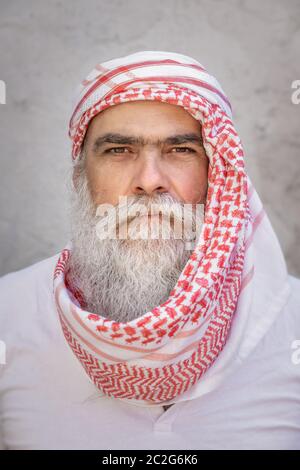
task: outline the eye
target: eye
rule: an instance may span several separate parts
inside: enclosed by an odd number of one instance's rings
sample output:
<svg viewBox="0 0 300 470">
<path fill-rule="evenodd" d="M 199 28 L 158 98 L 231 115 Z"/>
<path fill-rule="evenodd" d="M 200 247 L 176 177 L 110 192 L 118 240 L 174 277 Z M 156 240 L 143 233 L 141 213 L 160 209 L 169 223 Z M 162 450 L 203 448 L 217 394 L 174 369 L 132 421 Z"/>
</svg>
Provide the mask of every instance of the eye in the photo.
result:
<svg viewBox="0 0 300 470">
<path fill-rule="evenodd" d="M 187 147 L 176 147 L 171 150 L 175 150 L 175 153 L 182 153 L 195 152 L 195 150 L 191 148 Z"/>
<path fill-rule="evenodd" d="M 127 150 L 126 147 L 115 147 L 117 148 L 112 148 L 106 149 L 104 153 L 106 153 L 119 154 L 124 152 L 124 150 Z M 114 152 L 115 151 L 117 152 Z"/>
</svg>

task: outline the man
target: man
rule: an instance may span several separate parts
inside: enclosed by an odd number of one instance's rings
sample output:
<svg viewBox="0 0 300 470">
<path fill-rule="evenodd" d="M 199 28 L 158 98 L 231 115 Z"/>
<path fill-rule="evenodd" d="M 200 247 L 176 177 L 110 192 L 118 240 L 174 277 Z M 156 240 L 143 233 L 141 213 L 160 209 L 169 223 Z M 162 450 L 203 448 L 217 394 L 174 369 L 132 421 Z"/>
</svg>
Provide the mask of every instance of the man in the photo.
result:
<svg viewBox="0 0 300 470">
<path fill-rule="evenodd" d="M 300 302 L 300 281 L 288 275 L 279 244 L 259 199 L 245 171 L 243 149 L 232 122 L 230 104 L 219 84 L 196 60 L 180 54 L 160 51 L 143 51 L 97 65 L 80 86 L 70 123 L 74 169 L 71 206 L 72 238 L 59 254 L 1 278 L 1 338 L 6 344 L 6 364 L 1 366 L 0 407 L 2 448 L 14 449 L 300 449 L 300 374 L 299 355 L 300 323 L 298 317 Z"/>
</svg>

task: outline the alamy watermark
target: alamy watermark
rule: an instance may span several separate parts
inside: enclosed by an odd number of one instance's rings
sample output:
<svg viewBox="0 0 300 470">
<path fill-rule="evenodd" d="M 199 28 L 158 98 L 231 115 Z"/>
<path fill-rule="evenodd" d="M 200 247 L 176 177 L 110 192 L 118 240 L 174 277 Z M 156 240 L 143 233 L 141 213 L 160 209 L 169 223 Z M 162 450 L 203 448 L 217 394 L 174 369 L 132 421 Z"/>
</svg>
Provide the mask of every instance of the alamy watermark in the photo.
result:
<svg viewBox="0 0 300 470">
<path fill-rule="evenodd" d="M 149 206 L 142 203 L 129 203 L 127 196 L 119 196 L 119 205 L 105 204 L 101 204 L 97 206 L 96 217 L 101 217 L 96 226 L 97 237 L 102 240 L 107 239 L 126 239 L 137 240 L 156 239 L 160 238 L 165 239 L 183 239 L 185 242 L 185 249 L 190 250 L 194 241 L 198 238 L 204 221 L 204 205 L 200 204 L 167 202 L 153 203 Z"/>
<path fill-rule="evenodd" d="M 4 341 L 0 340 L 0 365 L 5 365 L 6 363 L 6 345 Z"/>
<path fill-rule="evenodd" d="M 291 85 L 291 88 L 295 90 L 292 94 L 291 96 L 291 100 L 293 104 L 300 104 L 300 80 L 294 80 Z"/>
<path fill-rule="evenodd" d="M 300 339 L 292 341 L 291 348 L 295 350 L 292 354 L 291 356 L 291 360 L 294 365 L 300 365 Z"/>
<path fill-rule="evenodd" d="M 0 104 L 6 104 L 6 85 L 4 81 L 2 80 L 0 80 Z"/>
</svg>

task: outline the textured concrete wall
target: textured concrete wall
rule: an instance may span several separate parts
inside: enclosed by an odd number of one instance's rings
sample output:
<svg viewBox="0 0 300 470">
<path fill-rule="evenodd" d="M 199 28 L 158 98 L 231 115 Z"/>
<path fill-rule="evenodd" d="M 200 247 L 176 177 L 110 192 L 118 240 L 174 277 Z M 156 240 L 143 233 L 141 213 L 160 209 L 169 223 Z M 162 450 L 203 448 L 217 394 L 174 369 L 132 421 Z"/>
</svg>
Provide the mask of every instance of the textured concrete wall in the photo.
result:
<svg viewBox="0 0 300 470">
<path fill-rule="evenodd" d="M 83 1 L 0 0 L 0 79 L 6 83 L 7 103 L 0 106 L 1 181 L 0 188 L 1 211 L 0 222 L 0 274 L 21 268 L 55 253 L 64 246 L 68 238 L 66 182 L 70 174 L 69 156 L 70 148 L 67 131 L 73 93 L 78 83 L 97 62 L 145 49 L 169 50 L 193 56 L 205 65 L 219 80 L 233 105 L 235 123 L 245 148 L 247 167 L 280 239 L 292 273 L 300 275 L 300 253 L 298 247 L 300 231 L 299 209 L 300 197 L 300 166 L 299 162 L 300 134 L 300 105 L 291 104 L 291 83 L 300 78 L 300 0 L 281 1 L 277 0 L 225 1 L 180 0 Z"/>
</svg>

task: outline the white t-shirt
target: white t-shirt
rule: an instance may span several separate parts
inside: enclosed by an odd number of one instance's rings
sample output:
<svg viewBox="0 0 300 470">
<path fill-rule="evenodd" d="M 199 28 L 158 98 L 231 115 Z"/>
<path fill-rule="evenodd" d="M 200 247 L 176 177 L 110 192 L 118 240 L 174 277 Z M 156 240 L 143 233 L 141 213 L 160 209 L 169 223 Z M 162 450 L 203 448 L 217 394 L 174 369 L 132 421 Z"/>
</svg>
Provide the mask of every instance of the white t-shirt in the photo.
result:
<svg viewBox="0 0 300 470">
<path fill-rule="evenodd" d="M 53 300 L 52 287 L 53 270 L 59 254 L 28 267 L 0 278 L 0 378 L 0 449 L 194 449 L 300 449 L 300 280 L 290 276 L 291 294 L 287 303 L 255 348 L 239 367 L 212 390 L 197 398 L 176 403 L 165 411 L 162 406 L 138 406 L 103 395 L 92 383 L 64 338 Z M 4 358 L 4 343 L 6 347 L 6 353 Z"/>
</svg>

